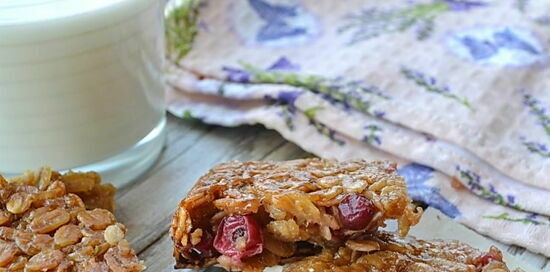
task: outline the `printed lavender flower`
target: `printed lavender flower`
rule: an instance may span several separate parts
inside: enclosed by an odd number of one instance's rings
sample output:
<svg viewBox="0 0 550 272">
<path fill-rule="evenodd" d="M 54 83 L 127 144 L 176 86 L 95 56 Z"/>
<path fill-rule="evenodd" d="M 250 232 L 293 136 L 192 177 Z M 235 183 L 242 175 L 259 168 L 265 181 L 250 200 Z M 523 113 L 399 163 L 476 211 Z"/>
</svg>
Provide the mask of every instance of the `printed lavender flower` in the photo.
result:
<svg viewBox="0 0 550 272">
<path fill-rule="evenodd" d="M 309 124 L 313 126 L 317 131 L 319 133 L 327 137 L 332 141 L 338 144 L 339 145 L 345 145 L 345 141 L 336 136 L 337 132 L 336 131 L 331 129 L 322 123 L 318 122 L 315 118 L 316 112 L 323 109 L 322 107 L 316 106 L 318 107 L 314 107 L 307 109 L 303 112 L 306 117 L 308 118 L 309 122 Z"/>
<path fill-rule="evenodd" d="M 209 31 L 209 29 L 208 24 L 204 21 L 199 21 L 197 24 L 197 26 L 200 30 L 205 31 Z"/>
<path fill-rule="evenodd" d="M 248 0 L 249 4 L 258 15 L 265 23 L 258 33 L 256 39 L 260 41 L 276 40 L 285 37 L 303 35 L 307 34 L 307 29 L 300 26 L 294 26 L 291 19 L 299 15 L 298 9 L 298 5 L 277 5 L 261 0 Z"/>
<path fill-rule="evenodd" d="M 530 141 L 527 140 L 525 136 L 520 136 L 520 140 L 525 147 L 532 153 L 537 154 L 541 156 L 546 158 L 550 158 L 550 151 L 546 144 L 538 142 Z"/>
<path fill-rule="evenodd" d="M 528 42 L 517 36 L 513 31 L 507 28 L 502 31 L 494 33 L 493 36 L 495 46 L 503 48 L 513 49 L 520 50 L 527 52 L 534 55 L 539 55 L 541 52 L 534 46 Z"/>
<path fill-rule="evenodd" d="M 242 69 L 235 68 L 224 66 L 223 68 L 222 66 L 222 70 L 226 72 L 226 80 L 233 82 L 245 83 L 249 83 L 251 78 L 251 74 L 247 71 Z"/>
<path fill-rule="evenodd" d="M 358 95 L 365 94 L 371 94 L 384 99 L 391 99 L 388 95 L 378 87 L 373 85 L 368 85 L 365 81 L 361 80 L 355 80 L 346 82 L 344 78 L 340 77 L 332 80 L 334 85 L 340 83 L 339 89 L 348 89 L 352 92 L 356 92 Z"/>
<path fill-rule="evenodd" d="M 341 146 L 345 145 L 346 143 L 344 140 L 337 137 L 337 133 L 335 130 L 331 129 L 325 125 L 312 119 L 310 119 L 310 125 L 311 125 L 321 134 L 326 136 L 332 141 L 336 143 Z"/>
<path fill-rule="evenodd" d="M 448 216 L 454 218 L 458 218 L 461 214 L 457 207 L 449 201 L 440 193 L 440 189 L 427 184 L 425 183 L 433 177 L 434 169 L 417 163 L 412 163 L 401 167 L 403 168 L 398 169 L 398 174 L 404 177 L 407 184 L 407 188 L 411 197 L 415 200 L 420 201 L 440 210 Z"/>
<path fill-rule="evenodd" d="M 503 195 L 496 190 L 492 184 L 488 184 L 489 190 L 481 184 L 481 177 L 476 173 L 468 169 L 463 168 L 456 164 L 455 170 L 459 173 L 459 178 L 464 181 L 466 181 L 467 186 L 469 190 L 483 198 L 497 204 L 507 206 L 519 210 L 524 210 L 519 205 L 515 204 L 515 197 L 512 195 Z"/>
<path fill-rule="evenodd" d="M 376 125 L 372 124 L 373 125 L 368 125 L 363 128 L 368 131 L 368 134 L 363 137 L 362 141 L 368 143 L 372 145 L 374 144 L 381 145 L 381 141 L 380 134 L 382 131 L 382 129 Z"/>
<path fill-rule="evenodd" d="M 507 198 L 508 203 L 513 204 L 515 203 L 515 197 L 512 195 L 508 195 L 506 196 Z"/>
<path fill-rule="evenodd" d="M 487 4 L 483 2 L 479 1 L 470 1 L 450 0 L 446 0 L 442 1 L 445 2 L 451 10 L 456 12 L 465 11 L 476 8 L 486 6 Z"/>
<path fill-rule="evenodd" d="M 542 101 L 537 99 L 530 94 L 524 89 L 520 89 L 520 93 L 522 94 L 524 106 L 529 109 L 529 113 L 537 119 L 536 124 L 540 126 L 545 132 L 547 136 L 547 139 L 550 139 L 550 120 L 549 109 L 543 105 Z M 546 143 L 538 142 L 533 140 L 529 140 L 524 136 L 520 136 L 519 138 L 523 145 L 532 153 L 537 154 L 541 156 L 546 158 L 550 158 L 550 151 Z"/>
<path fill-rule="evenodd" d="M 542 102 L 534 97 L 530 94 L 524 89 L 520 89 L 520 93 L 522 94 L 523 98 L 523 104 L 528 108 L 530 113 L 537 118 L 537 124 L 541 126 L 545 130 L 546 134 L 550 137 L 550 109 L 544 106 Z"/>
<path fill-rule="evenodd" d="M 294 106 L 295 102 L 298 98 L 299 96 L 303 94 L 303 92 L 299 91 L 282 91 L 281 93 L 280 91 L 277 97 L 277 100 L 281 101 L 287 104 Z"/>
<path fill-rule="evenodd" d="M 550 15 L 542 15 L 544 16 L 540 16 L 534 19 L 534 22 L 539 25 L 544 26 L 550 26 Z"/>
<path fill-rule="evenodd" d="M 481 60 L 490 58 L 497 54 L 499 49 L 491 42 L 483 40 L 480 41 L 471 37 L 467 36 L 459 39 L 460 41 L 468 50 L 473 59 L 477 60 Z"/>
<path fill-rule="evenodd" d="M 416 36 L 418 40 L 422 40 L 426 39 L 430 36 L 433 31 L 435 26 L 434 21 L 435 20 L 422 20 L 415 24 L 415 30 Z"/>
<path fill-rule="evenodd" d="M 251 71 L 251 69 L 245 69 L 226 66 L 223 66 L 222 69 L 226 74 L 226 80 L 234 82 L 245 83 L 250 83 L 252 79 L 254 71 Z M 300 67 L 296 64 L 291 63 L 286 57 L 281 57 L 275 61 L 272 65 L 265 69 L 265 72 L 290 71 L 298 71 Z M 269 83 L 268 81 L 263 83 Z M 260 71 L 260 69 L 256 69 Z"/>
<path fill-rule="evenodd" d="M 294 121 L 294 117 L 297 111 L 295 107 L 288 105 L 286 105 L 282 104 L 284 105 L 279 105 L 281 109 L 281 111 L 279 115 L 285 122 L 285 124 L 290 131 L 293 131 L 295 128 Z"/>
<path fill-rule="evenodd" d="M 423 40 L 431 36 L 435 25 L 435 19 L 441 14 L 451 11 L 459 12 L 466 11 L 476 8 L 486 6 L 484 2 L 477 1 L 443 0 L 438 0 L 430 3 L 418 4 L 413 4 L 409 7 L 383 10 L 378 8 L 371 8 L 365 9 L 355 14 L 350 14 L 344 18 L 346 23 L 338 29 L 339 33 L 351 32 L 351 39 L 347 42 L 350 45 L 379 36 L 383 34 L 395 32 L 402 32 L 412 28 L 416 28 L 416 36 L 418 40 Z"/>
<path fill-rule="evenodd" d="M 441 12 L 445 9 L 445 3 L 437 3 L 428 7 L 419 5 L 409 9 L 380 10 L 376 8 L 372 8 L 364 10 L 357 14 L 350 14 L 345 18 L 346 24 L 338 29 L 339 33 L 351 32 L 351 39 L 347 42 L 350 45 L 388 33 L 405 31 L 414 26 L 421 28 L 422 24 L 428 25 L 433 19 L 433 14 Z M 417 36 L 419 40 L 428 37 L 430 33 L 426 33 L 427 31 L 421 30 Z M 420 6 L 421 10 L 432 11 L 416 13 L 412 11 L 418 9 Z"/>
<path fill-rule="evenodd" d="M 300 110 L 295 106 L 295 102 L 298 98 L 303 93 L 299 91 L 281 91 L 276 98 L 272 96 L 268 95 L 264 98 L 273 102 L 272 106 L 280 107 L 280 111 L 278 114 L 284 121 L 287 128 L 291 131 L 295 129 L 294 120 L 295 116 Z M 308 120 L 310 125 L 315 128 L 318 133 L 328 138 L 339 145 L 344 145 L 345 141 L 336 136 L 337 132 L 320 122 L 315 119 L 315 115 L 317 111 L 322 109 L 322 107 L 311 107 L 313 108 L 306 109 L 303 113 Z"/>
<path fill-rule="evenodd" d="M 424 90 L 433 93 L 438 94 L 444 97 L 449 98 L 456 101 L 470 109 L 472 109 L 471 106 L 466 98 L 462 98 L 450 92 L 449 86 L 440 86 L 435 78 L 427 76 L 421 72 L 405 67 L 401 68 L 401 73 L 408 79 L 414 82 Z"/>
<path fill-rule="evenodd" d="M 228 80 L 243 82 L 272 83 L 277 84 L 285 84 L 306 89 L 320 96 L 334 105 L 341 107 L 345 110 L 354 109 L 364 113 L 375 115 L 371 108 L 370 97 L 376 97 L 382 99 L 390 99 L 390 97 L 377 87 L 368 85 L 362 81 L 347 81 L 341 77 L 330 79 L 318 76 L 310 75 L 303 75 L 289 70 L 292 69 L 298 69 L 299 66 L 292 63 L 284 57 L 279 59 L 267 69 L 261 69 L 249 64 L 241 63 L 243 69 L 226 67 L 223 68 L 227 73 Z"/>
<path fill-rule="evenodd" d="M 437 141 L 436 137 L 428 133 L 423 132 L 420 134 L 422 134 L 427 142 L 433 142 Z"/>
<path fill-rule="evenodd" d="M 374 110 L 373 112 L 375 117 L 382 119 L 385 117 L 386 113 L 383 111 Z"/>
<path fill-rule="evenodd" d="M 550 226 L 550 220 L 546 220 L 547 222 L 544 221 L 539 219 L 540 215 L 532 213 L 523 217 L 513 217 L 508 213 L 505 212 L 498 215 L 491 215 L 483 216 L 483 218 L 498 220 L 501 220 L 513 222 L 519 222 L 524 224 L 543 225 Z"/>
<path fill-rule="evenodd" d="M 272 101 L 274 106 L 279 106 L 281 110 L 278 115 L 282 117 L 285 121 L 285 123 L 289 130 L 294 130 L 295 128 L 293 118 L 298 109 L 295 106 L 295 102 L 298 98 L 303 93 L 299 91 L 282 91 L 278 93 L 277 98 L 270 95 L 266 95 L 265 99 Z"/>
<path fill-rule="evenodd" d="M 274 63 L 268 68 L 267 67 L 266 71 L 296 71 L 300 70 L 300 66 L 296 64 L 292 63 L 285 57 L 281 57 Z"/>
<path fill-rule="evenodd" d="M 305 116 L 309 121 L 309 125 L 313 126 L 317 131 L 319 133 L 327 137 L 332 141 L 338 144 L 339 145 L 345 145 L 345 141 L 336 136 L 337 132 L 335 130 L 331 129 L 322 123 L 316 120 L 315 116 L 317 112 L 318 111 L 323 109 L 323 107 L 318 106 L 316 107 L 312 107 L 307 109 L 303 112 Z"/>
<path fill-rule="evenodd" d="M 346 110 L 354 109 L 361 112 L 382 117 L 384 113 L 379 111 L 375 112 L 371 110 L 370 103 L 367 99 L 370 95 L 384 99 L 391 99 L 379 89 L 374 86 L 369 86 L 362 81 L 347 81 L 341 77 L 333 79 L 328 79 L 321 77 L 309 75 L 303 75 L 293 72 L 299 69 L 299 66 L 282 57 L 265 69 L 261 69 L 249 64 L 242 63 L 243 68 L 222 67 L 228 81 L 247 83 L 253 82 L 262 83 L 280 83 L 303 88 L 317 94 L 334 105 L 344 108 Z M 273 101 L 273 105 L 281 108 L 280 115 L 285 121 L 285 123 L 290 130 L 294 130 L 294 124 L 293 119 L 296 112 L 298 111 L 294 104 L 295 100 L 304 92 L 298 91 L 283 91 L 276 97 L 266 96 L 266 99 Z M 336 136 L 336 132 L 325 125 L 315 120 L 314 116 L 319 107 L 315 107 L 304 112 L 309 121 L 310 125 L 314 127 L 318 132 L 340 145 L 344 145 L 345 141 Z M 379 129 L 371 130 L 371 134 L 367 135 L 365 140 L 375 143 L 381 144 L 381 140 L 378 135 L 374 135 L 381 130 Z"/>
</svg>

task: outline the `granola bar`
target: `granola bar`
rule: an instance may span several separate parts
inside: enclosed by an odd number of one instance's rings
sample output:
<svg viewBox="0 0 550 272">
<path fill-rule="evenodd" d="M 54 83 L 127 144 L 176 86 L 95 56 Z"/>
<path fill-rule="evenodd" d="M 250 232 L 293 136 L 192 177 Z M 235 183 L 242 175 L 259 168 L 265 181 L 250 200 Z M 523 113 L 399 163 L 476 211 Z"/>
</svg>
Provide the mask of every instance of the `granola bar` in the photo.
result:
<svg viewBox="0 0 550 272">
<path fill-rule="evenodd" d="M 396 165 L 388 162 L 368 162 L 363 160 L 339 161 L 316 159 L 305 159 L 282 162 L 233 162 L 221 164 L 199 179 L 186 198 L 182 200 L 173 218 L 170 232 L 174 243 L 174 255 L 176 259 L 176 268 L 198 268 L 218 264 L 229 270 L 260 271 L 266 267 L 317 254 L 324 248 L 334 248 L 347 245 L 347 241 L 354 237 L 376 232 L 387 219 L 397 219 L 400 235 L 406 235 L 410 226 L 420 221 L 421 209 L 414 206 L 409 198 L 403 178 L 396 174 Z"/>
<path fill-rule="evenodd" d="M 503 261 L 502 253 L 495 247 L 491 247 L 486 253 L 458 241 L 451 241 L 435 240 L 429 241 L 417 240 L 412 237 L 402 238 L 388 232 L 379 232 L 358 237 L 347 242 L 345 246 L 337 248 L 325 248 L 321 253 L 290 263 L 283 267 L 283 272 L 298 272 L 302 271 L 319 272 L 329 271 L 342 272 L 385 271 L 383 272 L 410 271 L 422 272 L 445 271 L 484 272 L 506 272 L 510 271 Z"/>
<path fill-rule="evenodd" d="M 29 171 L 19 177 L 7 179 L 0 176 L 0 271 L 106 271 L 123 271 L 128 272 L 141 271 L 145 268 L 125 238 L 126 227 L 118 222 L 109 210 L 114 209 L 114 186 L 100 184 L 99 174 L 93 172 L 61 174 L 45 167 L 35 171 Z"/>
</svg>

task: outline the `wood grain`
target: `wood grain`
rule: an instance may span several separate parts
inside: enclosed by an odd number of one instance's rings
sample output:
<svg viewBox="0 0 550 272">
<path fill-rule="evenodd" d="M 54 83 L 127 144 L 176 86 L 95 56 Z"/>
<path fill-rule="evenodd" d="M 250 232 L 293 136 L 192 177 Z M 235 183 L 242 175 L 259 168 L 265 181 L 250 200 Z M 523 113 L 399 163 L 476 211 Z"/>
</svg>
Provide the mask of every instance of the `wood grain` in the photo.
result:
<svg viewBox="0 0 550 272">
<path fill-rule="evenodd" d="M 173 211 L 197 179 L 215 165 L 222 162 L 232 160 L 284 160 L 308 157 L 312 156 L 295 145 L 285 140 L 273 130 L 267 130 L 261 126 L 251 126 L 232 128 L 226 128 L 207 125 L 168 116 L 166 146 L 161 156 L 150 170 L 135 183 L 120 190 L 117 196 L 117 218 L 129 228 L 128 238 L 148 267 L 148 271 L 173 271 L 172 245 L 168 234 L 168 229 Z M 547 259 L 516 247 L 509 247 L 508 251 L 535 265 L 545 271 L 550 272 L 550 266 Z"/>
</svg>

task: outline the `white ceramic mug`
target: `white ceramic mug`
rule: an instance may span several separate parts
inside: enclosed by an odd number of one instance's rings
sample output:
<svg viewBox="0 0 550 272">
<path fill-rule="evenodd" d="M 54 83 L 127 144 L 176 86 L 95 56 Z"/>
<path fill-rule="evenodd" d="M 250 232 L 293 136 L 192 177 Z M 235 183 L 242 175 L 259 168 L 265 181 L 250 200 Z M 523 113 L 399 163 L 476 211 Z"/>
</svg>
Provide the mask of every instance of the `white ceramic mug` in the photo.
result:
<svg viewBox="0 0 550 272">
<path fill-rule="evenodd" d="M 154 0 L 1 0 L 0 5 L 0 172 L 10 175 L 47 164 L 58 170 L 70 169 L 99 171 L 110 182 L 121 185 L 145 171 L 154 161 L 162 149 L 165 118 L 162 68 L 164 56 L 163 19 L 164 1 Z"/>
</svg>

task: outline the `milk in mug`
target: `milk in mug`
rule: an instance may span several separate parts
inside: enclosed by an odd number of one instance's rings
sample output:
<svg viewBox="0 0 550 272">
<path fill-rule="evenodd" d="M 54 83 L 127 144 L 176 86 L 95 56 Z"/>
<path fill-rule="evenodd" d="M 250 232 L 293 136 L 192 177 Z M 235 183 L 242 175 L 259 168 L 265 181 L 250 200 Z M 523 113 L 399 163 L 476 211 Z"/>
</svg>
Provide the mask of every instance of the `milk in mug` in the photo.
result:
<svg viewBox="0 0 550 272">
<path fill-rule="evenodd" d="M 163 144 L 164 115 L 162 70 L 164 50 L 163 33 L 163 1 L 151 0 L 1 0 L 0 5 L 0 172 L 9 175 L 46 165 L 59 169 L 96 170 L 113 180 L 106 181 L 121 185 L 147 169 L 159 154 Z"/>
</svg>

